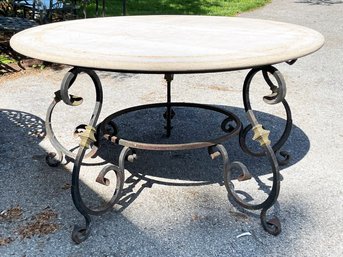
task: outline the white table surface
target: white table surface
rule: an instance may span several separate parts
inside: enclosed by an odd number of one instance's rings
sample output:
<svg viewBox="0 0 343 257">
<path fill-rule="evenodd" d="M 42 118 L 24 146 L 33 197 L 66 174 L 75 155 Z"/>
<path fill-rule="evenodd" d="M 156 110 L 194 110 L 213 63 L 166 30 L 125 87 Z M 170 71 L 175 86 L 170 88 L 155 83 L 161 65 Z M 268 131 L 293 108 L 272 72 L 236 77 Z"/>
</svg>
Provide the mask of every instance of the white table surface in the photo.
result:
<svg viewBox="0 0 343 257">
<path fill-rule="evenodd" d="M 86 19 L 55 23 L 36 27 L 18 33 L 11 38 L 10 43 L 12 48 L 23 55 L 51 62 L 91 68 L 121 71 L 172 72 L 178 73 L 229 70 L 241 69 L 283 62 L 305 56 L 318 50 L 324 44 L 324 39 L 321 34 L 311 29 L 296 25 L 272 21 L 232 17 L 190 16 L 126 16 L 104 18 Z"/>
</svg>

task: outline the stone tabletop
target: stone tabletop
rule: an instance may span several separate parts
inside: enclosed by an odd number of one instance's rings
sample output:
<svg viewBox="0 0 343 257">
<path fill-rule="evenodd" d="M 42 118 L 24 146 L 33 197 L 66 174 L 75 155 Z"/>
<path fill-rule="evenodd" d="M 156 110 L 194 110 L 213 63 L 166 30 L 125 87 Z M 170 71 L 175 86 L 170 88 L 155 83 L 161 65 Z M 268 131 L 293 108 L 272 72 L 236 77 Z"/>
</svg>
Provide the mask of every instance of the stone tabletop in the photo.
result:
<svg viewBox="0 0 343 257">
<path fill-rule="evenodd" d="M 23 31 L 13 36 L 10 42 L 13 49 L 22 54 L 31 57 L 52 62 L 99 69 L 122 71 L 139 71 L 163 73 L 168 72 L 179 73 L 243 69 L 258 66 L 278 63 L 302 57 L 318 50 L 324 44 L 324 39 L 321 34 L 311 29 L 301 26 L 273 21 L 231 17 L 189 16 L 126 16 L 70 21 L 44 25 Z"/>
</svg>

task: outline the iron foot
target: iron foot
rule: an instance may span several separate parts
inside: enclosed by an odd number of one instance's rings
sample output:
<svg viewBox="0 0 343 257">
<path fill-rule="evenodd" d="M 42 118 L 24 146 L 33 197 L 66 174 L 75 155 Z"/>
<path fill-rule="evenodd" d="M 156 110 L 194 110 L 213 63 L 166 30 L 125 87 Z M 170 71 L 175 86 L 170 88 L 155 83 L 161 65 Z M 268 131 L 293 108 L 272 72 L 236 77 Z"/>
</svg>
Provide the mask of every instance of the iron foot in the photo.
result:
<svg viewBox="0 0 343 257">
<path fill-rule="evenodd" d="M 45 159 L 47 164 L 51 167 L 58 167 L 61 163 L 63 159 L 63 155 L 62 152 L 56 152 L 58 153 L 52 152 L 51 152 L 47 154 Z"/>
<path fill-rule="evenodd" d="M 84 227 L 83 227 L 76 225 L 75 225 L 73 229 L 72 234 L 71 236 L 73 241 L 77 244 L 79 244 L 86 240 L 89 236 L 90 232 L 90 228 L 88 226 Z"/>
<path fill-rule="evenodd" d="M 276 217 L 270 218 L 272 219 L 267 220 L 266 214 L 266 210 L 262 210 L 260 216 L 261 222 L 264 229 L 266 231 L 270 234 L 276 236 L 280 234 L 281 232 L 281 224 L 278 218 Z"/>
</svg>

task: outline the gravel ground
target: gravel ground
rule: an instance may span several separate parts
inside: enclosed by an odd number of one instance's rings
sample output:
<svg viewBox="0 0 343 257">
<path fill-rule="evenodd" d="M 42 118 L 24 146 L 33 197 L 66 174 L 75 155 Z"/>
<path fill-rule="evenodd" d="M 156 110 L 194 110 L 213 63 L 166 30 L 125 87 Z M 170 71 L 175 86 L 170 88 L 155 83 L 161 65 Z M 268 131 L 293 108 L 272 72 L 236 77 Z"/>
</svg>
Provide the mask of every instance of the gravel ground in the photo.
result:
<svg viewBox="0 0 343 257">
<path fill-rule="evenodd" d="M 262 230 L 257 212 L 243 212 L 228 201 L 227 194 L 221 178 L 222 164 L 220 160 L 211 161 L 205 150 L 177 152 L 138 152 L 138 160 L 127 166 L 124 195 L 112 212 L 94 218 L 94 226 L 90 238 L 80 245 L 74 245 L 69 236 L 74 224 L 82 224 L 82 218 L 73 206 L 69 191 L 72 165 L 68 163 L 57 168 L 48 167 L 45 162 L 45 153 L 53 150 L 45 135 L 44 122 L 46 110 L 67 69 L 29 72 L 11 77 L 2 77 L 0 84 L 0 179 L 1 183 L 0 222 L 0 256 L 343 256 L 342 162 L 343 136 L 341 79 L 343 52 L 343 4 L 328 5 L 301 3 L 291 0 L 274 0 L 270 5 L 241 16 L 285 21 L 310 27 L 322 33 L 326 39 L 326 44 L 318 53 L 299 59 L 293 66 L 282 64 L 276 66 L 284 75 L 288 85 L 287 98 L 293 113 L 294 127 L 288 142 L 283 148 L 293 154 L 290 164 L 281 170 L 283 178 L 279 200 L 271 212 L 278 216 L 282 224 L 282 233 L 275 238 Z M 175 76 L 173 84 L 173 100 L 178 101 L 191 101 L 220 105 L 244 118 L 241 96 L 241 86 L 247 71 L 225 73 Z M 163 101 L 165 89 L 164 77 L 157 75 L 138 75 L 101 72 L 100 76 L 104 87 L 104 107 L 100 119 L 117 110 L 134 105 Z M 71 108 L 62 104 L 57 106 L 53 120 L 56 133 L 62 143 L 73 149 L 77 144 L 72 135 L 73 128 L 78 124 L 87 122 L 92 105 L 92 90 L 83 94 L 85 102 L 82 107 Z M 232 160 L 241 160 L 250 168 L 260 164 L 253 170 L 257 177 L 246 188 L 256 200 L 264 196 L 262 189 L 270 184 L 268 169 L 262 160 L 247 156 L 239 150 L 237 139 L 225 144 Z M 88 163 L 99 165 L 86 166 L 82 170 L 83 189 L 90 199 L 105 198 L 108 194 L 91 181 L 100 169 L 101 160 L 116 160 L 119 150 L 112 146 L 113 150 L 111 157 L 107 151 Z M 261 106 L 256 113 L 276 132 L 281 132 L 285 114 L 281 106 Z M 149 134 L 160 135 L 164 131 L 158 120 L 148 120 L 148 124 L 137 122 L 130 129 L 139 128 L 139 136 L 149 139 Z M 200 123 L 195 126 L 188 127 L 188 131 L 182 130 L 187 124 L 174 125 L 173 133 L 181 138 L 213 130 L 210 124 Z M 187 115 L 194 120 L 199 119 L 210 120 L 206 111 L 192 111 L 188 113 L 178 110 L 175 120 Z M 89 79 L 82 75 L 73 89 L 76 95 L 83 86 L 90 85 Z M 268 92 L 266 85 L 257 86 L 254 92 L 258 98 Z M 139 179 L 128 171 L 145 173 L 145 178 Z M 122 119 L 124 126 L 129 123 L 130 115 Z M 249 232 L 250 236 L 236 237 L 245 232 Z M 150 129 L 153 121 L 158 125 Z M 267 123 L 272 117 L 273 123 Z"/>
</svg>

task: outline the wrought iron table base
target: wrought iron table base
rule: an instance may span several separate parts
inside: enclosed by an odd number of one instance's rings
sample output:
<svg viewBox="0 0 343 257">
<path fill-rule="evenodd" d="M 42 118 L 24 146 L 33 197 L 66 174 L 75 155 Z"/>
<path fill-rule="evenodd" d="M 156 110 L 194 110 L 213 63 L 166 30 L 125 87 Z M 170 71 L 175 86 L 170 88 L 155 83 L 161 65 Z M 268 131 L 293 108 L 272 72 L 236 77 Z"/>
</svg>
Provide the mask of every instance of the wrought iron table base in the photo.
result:
<svg viewBox="0 0 343 257">
<path fill-rule="evenodd" d="M 74 159 L 71 192 L 74 204 L 78 211 L 84 216 L 86 224 L 82 227 L 76 226 L 72 233 L 73 242 L 80 243 L 89 236 L 91 224 L 91 215 L 99 215 L 112 209 L 113 205 L 117 203 L 120 198 L 124 183 L 125 160 L 133 162 L 136 158 L 135 149 L 154 150 L 180 150 L 202 148 L 207 148 L 211 158 L 221 157 L 224 163 L 223 174 L 225 186 L 229 194 L 235 202 L 245 209 L 261 210 L 260 217 L 263 228 L 271 234 L 278 235 L 281 231 L 281 226 L 278 218 L 267 219 L 267 212 L 277 200 L 280 189 L 280 180 L 279 165 L 285 164 L 289 159 L 289 154 L 280 150 L 289 136 L 292 125 L 291 111 L 285 99 L 286 91 L 285 82 L 280 72 L 271 65 L 252 69 L 248 74 L 244 82 L 243 91 L 243 97 L 244 107 L 250 124 L 243 129 L 240 119 L 232 113 L 213 106 L 190 103 L 172 103 L 170 91 L 173 74 L 164 74 L 167 82 L 167 102 L 134 107 L 123 110 L 111 115 L 98 125 L 98 118 L 101 111 L 103 99 L 102 87 L 99 79 L 95 72 L 89 69 L 75 67 L 68 72 L 62 82 L 60 90 L 55 93 L 55 97 L 48 110 L 46 118 L 46 126 L 47 134 L 58 155 L 50 153 L 47 157 L 47 163 L 51 166 L 57 166 L 62 160 L 64 155 Z M 226 135 L 215 139 L 183 144 L 154 144 L 135 142 L 117 137 L 116 125 L 111 121 L 116 117 L 137 110 L 161 107 L 166 107 L 166 112 L 164 113 L 166 134 L 169 138 L 172 128 L 172 120 L 175 114 L 173 110 L 174 106 L 201 108 L 224 114 L 226 117 L 220 126 Z M 81 140 L 77 155 L 65 148 L 56 138 L 51 124 L 53 110 L 57 103 L 61 101 L 68 105 L 77 106 L 81 104 L 83 99 L 77 96 L 69 95 L 68 91 L 75 81 L 79 73 L 86 73 L 92 78 L 96 91 L 96 103 L 88 124 L 79 126 L 75 132 Z M 123 147 L 119 157 L 118 165 L 109 164 L 102 169 L 97 177 L 96 182 L 106 185 L 110 184 L 105 175 L 111 171 L 115 173 L 117 179 L 113 196 L 104 206 L 92 209 L 85 205 L 80 193 L 79 176 L 83 159 L 93 156 L 97 152 L 100 136 Z M 221 144 L 233 136 L 239 136 L 239 143 L 243 151 L 253 156 L 265 156 L 269 161 L 273 175 L 272 188 L 266 200 L 258 204 L 252 204 L 245 201 L 236 193 L 232 181 L 232 170 L 238 170 L 242 174 L 238 177 L 239 181 L 249 180 L 252 176 L 246 166 L 240 162 L 230 162 L 227 149 Z M 249 91 L 252 78 L 261 71 L 266 82 L 269 86 L 272 93 L 262 99 L 268 104 L 282 103 L 286 111 L 287 121 L 283 134 L 276 143 L 272 145 L 268 137 L 270 132 L 264 129 L 255 116 L 250 103 Z M 253 130 L 253 140 L 259 142 L 262 150 L 258 152 L 253 152 L 246 143 L 249 130 Z M 274 85 L 270 79 L 270 75 L 274 77 L 278 85 Z M 276 153 L 280 154 L 282 158 L 277 159 Z M 91 148 L 87 154 L 86 151 Z"/>
</svg>

